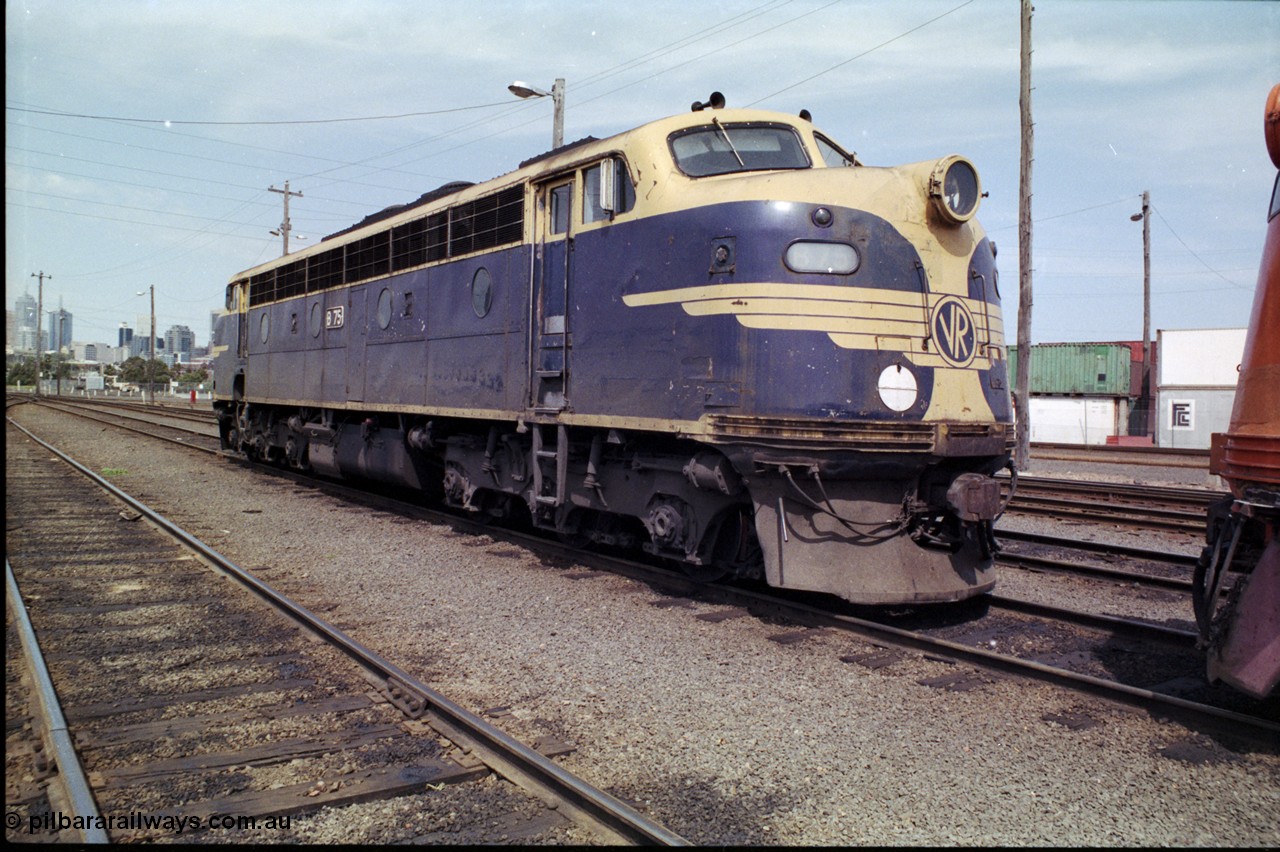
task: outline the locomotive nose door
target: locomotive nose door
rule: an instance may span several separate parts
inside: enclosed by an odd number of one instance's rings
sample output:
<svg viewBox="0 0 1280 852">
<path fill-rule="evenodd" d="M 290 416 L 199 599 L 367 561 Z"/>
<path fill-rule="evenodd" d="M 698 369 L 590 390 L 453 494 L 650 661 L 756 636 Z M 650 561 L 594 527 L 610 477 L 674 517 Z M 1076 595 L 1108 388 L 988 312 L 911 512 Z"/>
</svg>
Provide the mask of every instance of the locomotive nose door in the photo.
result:
<svg viewBox="0 0 1280 852">
<path fill-rule="evenodd" d="M 531 332 L 529 403 L 534 410 L 549 412 L 562 411 L 567 405 L 569 357 L 571 342 L 567 308 L 573 236 L 571 232 L 574 181 L 570 178 L 548 182 L 538 187 L 537 195 L 533 271 L 533 328 Z"/>
</svg>

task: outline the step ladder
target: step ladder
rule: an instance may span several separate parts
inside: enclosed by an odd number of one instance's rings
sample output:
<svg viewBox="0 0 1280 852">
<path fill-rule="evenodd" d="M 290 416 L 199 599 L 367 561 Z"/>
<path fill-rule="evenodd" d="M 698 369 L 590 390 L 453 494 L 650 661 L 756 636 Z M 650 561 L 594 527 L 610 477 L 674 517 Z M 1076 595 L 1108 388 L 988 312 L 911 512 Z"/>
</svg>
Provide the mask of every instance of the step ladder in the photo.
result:
<svg viewBox="0 0 1280 852">
<path fill-rule="evenodd" d="M 535 504 L 535 516 L 553 514 L 554 510 L 566 502 L 569 445 L 566 426 L 562 424 L 532 424 L 532 447 L 534 459 L 533 472 L 533 489 Z M 555 428 L 554 442 L 548 442 L 544 430 Z"/>
</svg>

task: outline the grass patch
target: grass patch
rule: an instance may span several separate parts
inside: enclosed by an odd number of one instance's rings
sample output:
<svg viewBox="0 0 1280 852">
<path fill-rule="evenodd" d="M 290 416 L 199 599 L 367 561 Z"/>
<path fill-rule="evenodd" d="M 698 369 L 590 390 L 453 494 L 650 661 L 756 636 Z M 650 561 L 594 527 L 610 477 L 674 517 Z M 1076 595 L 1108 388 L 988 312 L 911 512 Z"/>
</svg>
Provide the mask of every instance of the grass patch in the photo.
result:
<svg viewBox="0 0 1280 852">
<path fill-rule="evenodd" d="M 114 468 L 106 468 L 101 471 L 103 476 L 109 478 L 127 475 L 127 470 Z"/>
</svg>

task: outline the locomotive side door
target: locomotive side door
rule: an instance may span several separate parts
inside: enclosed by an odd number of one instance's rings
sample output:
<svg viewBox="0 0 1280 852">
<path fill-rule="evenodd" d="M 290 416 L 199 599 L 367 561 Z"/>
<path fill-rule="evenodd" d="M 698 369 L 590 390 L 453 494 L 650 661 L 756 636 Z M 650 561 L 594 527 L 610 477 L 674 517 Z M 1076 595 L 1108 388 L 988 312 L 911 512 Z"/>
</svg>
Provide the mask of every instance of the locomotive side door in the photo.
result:
<svg viewBox="0 0 1280 852">
<path fill-rule="evenodd" d="M 345 324 L 347 328 L 347 379 L 346 383 L 347 399 L 351 401 L 363 401 L 365 389 L 366 367 L 365 351 L 366 347 L 366 323 L 365 286 L 351 288 L 349 302 Z"/>
<path fill-rule="evenodd" d="M 248 298 L 247 289 L 244 284 L 234 284 L 233 295 L 234 304 L 228 299 L 228 309 L 236 311 L 238 315 L 237 324 L 237 335 L 236 352 L 238 358 L 245 359 L 248 355 Z"/>
<path fill-rule="evenodd" d="M 538 186 L 534 227 L 534 255 L 532 267 L 532 316 L 529 394 L 529 406 L 535 410 L 552 413 L 562 410 L 567 406 L 569 363 L 571 339 L 568 323 L 568 295 L 573 239 L 571 231 L 574 179 L 569 177 L 553 180 Z"/>
</svg>

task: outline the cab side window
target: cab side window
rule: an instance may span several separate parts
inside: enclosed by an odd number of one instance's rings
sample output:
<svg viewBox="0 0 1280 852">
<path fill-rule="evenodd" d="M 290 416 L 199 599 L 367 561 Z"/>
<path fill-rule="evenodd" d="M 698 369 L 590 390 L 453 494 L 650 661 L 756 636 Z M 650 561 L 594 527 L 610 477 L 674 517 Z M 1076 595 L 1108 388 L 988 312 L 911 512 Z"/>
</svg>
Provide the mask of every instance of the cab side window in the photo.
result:
<svg viewBox="0 0 1280 852">
<path fill-rule="evenodd" d="M 819 134 L 815 134 L 815 138 L 824 161 L 828 167 L 849 167 L 859 165 L 855 156 L 847 153 L 832 142 Z"/>
<path fill-rule="evenodd" d="M 621 159 L 610 159 L 584 170 L 584 179 L 583 220 L 585 224 L 610 219 L 610 211 L 606 210 L 601 203 L 601 178 L 603 169 L 611 169 L 614 176 L 613 214 L 625 213 L 634 207 L 635 199 L 635 190 L 631 183 L 628 171 Z"/>
<path fill-rule="evenodd" d="M 566 183 L 551 189 L 551 233 L 556 234 L 562 234 L 567 232 L 569 227 L 572 196 L 572 183 Z"/>
</svg>

